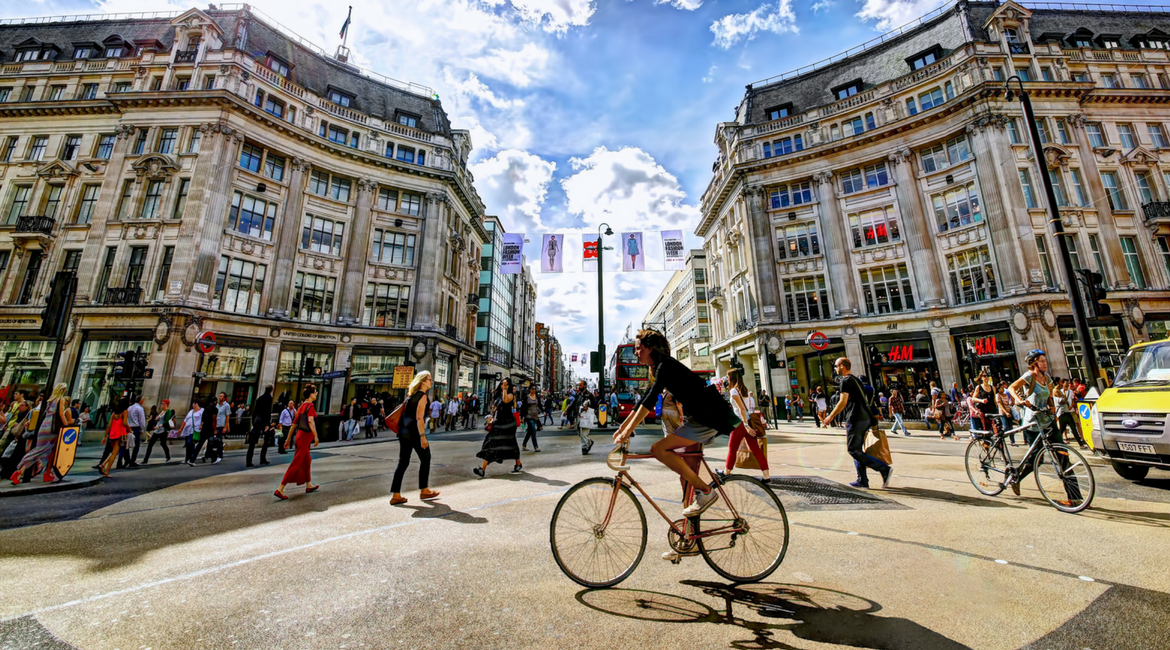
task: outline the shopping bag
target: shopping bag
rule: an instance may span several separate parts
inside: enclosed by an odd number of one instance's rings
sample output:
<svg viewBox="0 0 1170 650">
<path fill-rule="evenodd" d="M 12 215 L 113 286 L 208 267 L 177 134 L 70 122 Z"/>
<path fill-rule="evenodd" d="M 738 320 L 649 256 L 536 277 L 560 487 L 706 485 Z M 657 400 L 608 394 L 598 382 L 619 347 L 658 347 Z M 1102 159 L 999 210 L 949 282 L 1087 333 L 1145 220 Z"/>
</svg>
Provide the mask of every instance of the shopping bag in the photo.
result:
<svg viewBox="0 0 1170 650">
<path fill-rule="evenodd" d="M 760 469 L 759 465 L 755 457 L 745 439 L 741 443 L 736 455 L 735 467 L 743 469 Z M 766 458 L 767 454 L 767 436 L 756 439 L 759 445 L 762 453 Z"/>
<path fill-rule="evenodd" d="M 755 411 L 750 414 L 747 430 L 749 435 L 751 435 L 756 438 L 762 438 L 766 436 L 766 426 L 764 423 L 762 413 L 759 411 Z"/>
<path fill-rule="evenodd" d="M 397 407 L 385 420 L 385 424 L 387 428 L 396 434 L 399 434 L 400 421 L 406 405 L 405 402 Z"/>
<path fill-rule="evenodd" d="M 887 438 L 884 431 L 877 427 L 873 427 L 867 432 L 866 437 L 865 453 L 884 462 L 889 465 L 892 465 L 892 457 Z"/>
</svg>

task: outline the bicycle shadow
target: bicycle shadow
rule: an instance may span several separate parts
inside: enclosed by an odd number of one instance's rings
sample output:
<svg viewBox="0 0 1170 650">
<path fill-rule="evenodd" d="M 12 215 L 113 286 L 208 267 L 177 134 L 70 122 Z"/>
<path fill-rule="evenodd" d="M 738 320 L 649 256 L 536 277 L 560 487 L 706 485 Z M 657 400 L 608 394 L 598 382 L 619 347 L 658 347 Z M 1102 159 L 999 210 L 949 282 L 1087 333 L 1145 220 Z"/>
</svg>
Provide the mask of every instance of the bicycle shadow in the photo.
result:
<svg viewBox="0 0 1170 650">
<path fill-rule="evenodd" d="M 892 496 L 901 496 L 947 503 L 980 507 L 1019 509 L 1024 509 L 1024 506 L 1014 505 L 1007 501 L 987 498 L 978 497 L 939 490 L 913 487 L 891 487 L 885 489 L 885 493 Z"/>
<path fill-rule="evenodd" d="M 530 482 L 547 485 L 555 487 L 563 487 L 571 485 L 568 482 L 556 479 L 550 479 L 529 473 L 527 470 L 522 469 L 519 473 L 496 474 L 496 475 L 489 474 L 486 479 L 504 480 L 511 481 L 521 481 Z"/>
<path fill-rule="evenodd" d="M 1103 508 L 1091 504 L 1088 508 L 1076 514 L 1083 517 L 1100 520 L 1121 523 L 1160 528 L 1170 528 L 1170 513 L 1139 511 L 1126 511 Z M 1047 501 L 1038 497 L 1021 497 L 1022 501 L 1045 507 L 1051 507 Z"/>
<path fill-rule="evenodd" d="M 420 505 L 408 505 L 394 506 L 407 510 L 413 510 L 411 517 L 415 519 L 442 519 L 463 524 L 481 524 L 488 523 L 488 519 L 471 515 L 463 512 L 454 510 L 445 504 L 435 502 L 432 506 Z"/>
<path fill-rule="evenodd" d="M 620 617 L 668 623 L 707 623 L 731 625 L 752 633 L 753 639 L 732 641 L 731 648 L 767 648 L 793 650 L 798 648 L 777 637 L 777 633 L 789 633 L 798 639 L 877 650 L 920 648 L 935 650 L 970 650 L 970 648 L 908 619 L 874 615 L 881 610 L 881 605 L 869 599 L 844 592 L 803 585 L 764 583 L 739 585 L 705 581 L 683 580 L 681 584 L 701 590 L 704 595 L 721 599 L 725 605 L 722 612 L 692 598 L 643 590 L 613 589 L 599 590 L 585 589 L 576 595 L 578 602 L 594 610 Z"/>
</svg>

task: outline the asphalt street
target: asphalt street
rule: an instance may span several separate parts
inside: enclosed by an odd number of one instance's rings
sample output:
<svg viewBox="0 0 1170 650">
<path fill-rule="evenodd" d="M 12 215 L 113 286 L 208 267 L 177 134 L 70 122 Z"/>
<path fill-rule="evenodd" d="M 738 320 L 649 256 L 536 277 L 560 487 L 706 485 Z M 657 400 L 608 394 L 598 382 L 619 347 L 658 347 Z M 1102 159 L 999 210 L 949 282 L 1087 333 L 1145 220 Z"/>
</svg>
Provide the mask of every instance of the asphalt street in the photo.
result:
<svg viewBox="0 0 1170 650">
<path fill-rule="evenodd" d="M 0 650 L 94 648 L 566 648 L 597 647 L 1098 649 L 1170 647 L 1170 572 L 1163 552 L 1170 521 L 1170 474 L 1154 474 L 1140 485 L 1122 481 L 1103 465 L 1094 466 L 1099 485 L 1093 507 L 1079 515 L 1062 514 L 1044 502 L 1030 481 L 1020 496 L 983 497 L 968 483 L 961 458 L 966 445 L 925 435 L 891 439 L 896 473 L 891 489 L 859 492 L 843 487 L 855 475 L 841 435 L 809 427 L 783 426 L 769 435 L 769 455 L 791 526 L 788 555 L 765 583 L 732 586 L 695 556 L 676 565 L 657 559 L 668 548 L 665 523 L 646 507 L 650 532 L 645 557 L 631 577 L 612 590 L 584 590 L 560 573 L 549 549 L 549 519 L 563 492 L 582 479 L 610 474 L 602 461 L 610 445 L 598 435 L 593 455 L 581 456 L 574 436 L 543 431 L 540 453 L 523 453 L 524 472 L 493 464 L 484 480 L 471 474 L 481 433 L 441 434 L 433 438 L 432 487 L 443 492 L 438 502 L 419 502 L 415 467 L 406 477 L 406 506 L 389 505 L 390 478 L 399 452 L 396 440 L 322 447 L 314 452 L 313 475 L 323 488 L 313 495 L 291 487 L 289 502 L 271 496 L 290 457 L 275 455 L 271 466 L 245 470 L 241 451 L 214 466 L 153 465 L 116 474 L 112 480 L 72 491 L 0 498 Z M 634 462 L 632 473 L 668 514 L 678 515 L 678 478 L 652 460 Z M 709 462 L 722 464 L 725 438 L 707 449 Z M 634 442 L 643 450 L 658 436 L 644 428 Z"/>
</svg>

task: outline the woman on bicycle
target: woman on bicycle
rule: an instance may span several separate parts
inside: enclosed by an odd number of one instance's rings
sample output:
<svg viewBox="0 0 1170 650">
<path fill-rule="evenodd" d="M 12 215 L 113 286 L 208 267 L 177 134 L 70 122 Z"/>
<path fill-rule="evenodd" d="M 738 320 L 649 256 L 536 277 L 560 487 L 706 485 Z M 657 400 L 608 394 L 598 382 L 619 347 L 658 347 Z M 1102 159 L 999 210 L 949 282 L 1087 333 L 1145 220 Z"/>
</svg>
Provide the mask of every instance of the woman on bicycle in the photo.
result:
<svg viewBox="0 0 1170 650">
<path fill-rule="evenodd" d="M 698 516 L 716 501 L 718 493 L 705 483 L 675 450 L 695 444 L 707 444 L 720 435 L 736 433 L 741 437 L 747 435 L 745 427 L 715 387 L 709 386 L 704 378 L 695 373 L 671 356 L 669 343 L 664 335 L 651 328 L 639 331 L 634 343 L 634 349 L 640 363 L 649 365 L 654 384 L 642 399 L 637 409 L 626 418 L 613 437 L 614 444 L 620 445 L 626 442 L 639 424 L 653 412 L 659 396 L 664 390 L 669 390 L 674 399 L 686 406 L 680 425 L 670 434 L 653 444 L 650 451 L 656 459 L 687 481 L 697 492 L 694 502 L 683 510 L 683 517 Z"/>
<path fill-rule="evenodd" d="M 1037 425 L 1024 431 L 1025 445 L 1031 446 L 1041 431 L 1052 444 L 1063 444 L 1062 436 L 1055 425 L 1052 389 L 1054 383 L 1048 373 L 1048 362 L 1044 350 L 1032 349 L 1024 358 L 1029 370 L 1010 385 L 1009 390 L 1016 404 L 1024 410 L 1023 423 Z M 1010 486 L 1017 497 L 1020 493 L 1019 483 L 1033 470 L 1032 460 L 1027 460 L 1020 465 L 1016 479 Z M 1078 485 L 1065 480 L 1065 486 L 1070 502 L 1081 501 Z M 1067 462 L 1067 458 L 1059 457 L 1062 468 Z"/>
</svg>

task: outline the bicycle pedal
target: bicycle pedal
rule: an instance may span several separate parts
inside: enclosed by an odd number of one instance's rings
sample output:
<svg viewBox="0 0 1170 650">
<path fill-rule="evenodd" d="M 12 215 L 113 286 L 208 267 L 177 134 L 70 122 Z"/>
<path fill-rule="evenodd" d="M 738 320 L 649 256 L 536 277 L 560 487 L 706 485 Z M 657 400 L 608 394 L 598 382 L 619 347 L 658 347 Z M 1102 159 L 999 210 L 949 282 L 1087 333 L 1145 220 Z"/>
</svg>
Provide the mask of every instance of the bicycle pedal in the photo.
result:
<svg viewBox="0 0 1170 650">
<path fill-rule="evenodd" d="M 678 557 L 671 560 L 671 563 L 675 565 L 681 564 L 682 558 Z"/>
</svg>

